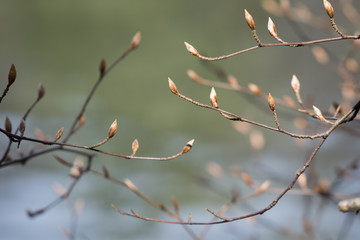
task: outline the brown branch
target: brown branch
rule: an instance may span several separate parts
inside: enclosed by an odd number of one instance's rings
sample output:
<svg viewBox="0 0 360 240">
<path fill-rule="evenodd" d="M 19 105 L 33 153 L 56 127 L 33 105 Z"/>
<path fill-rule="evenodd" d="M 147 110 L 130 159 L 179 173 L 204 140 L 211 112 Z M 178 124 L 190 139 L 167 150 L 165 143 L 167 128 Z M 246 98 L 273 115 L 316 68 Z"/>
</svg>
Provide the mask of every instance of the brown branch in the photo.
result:
<svg viewBox="0 0 360 240">
<path fill-rule="evenodd" d="M 294 42 L 288 43 L 290 42 L 282 43 L 263 43 L 260 45 L 258 45 L 232 53 L 229 54 L 216 57 L 209 57 L 201 55 L 194 47 L 187 43 L 187 49 L 189 49 L 189 45 L 195 50 L 197 54 L 193 54 L 195 53 L 188 50 L 191 54 L 203 60 L 211 61 L 215 61 L 227 59 L 231 57 L 251 51 L 257 49 L 264 47 L 281 47 L 285 46 L 294 47 L 301 47 L 311 45 L 328 42 L 338 41 L 347 39 L 351 39 L 355 40 L 360 39 L 360 35 L 345 35 L 341 37 L 339 37 L 327 38 L 315 40 L 298 42 Z"/>
</svg>

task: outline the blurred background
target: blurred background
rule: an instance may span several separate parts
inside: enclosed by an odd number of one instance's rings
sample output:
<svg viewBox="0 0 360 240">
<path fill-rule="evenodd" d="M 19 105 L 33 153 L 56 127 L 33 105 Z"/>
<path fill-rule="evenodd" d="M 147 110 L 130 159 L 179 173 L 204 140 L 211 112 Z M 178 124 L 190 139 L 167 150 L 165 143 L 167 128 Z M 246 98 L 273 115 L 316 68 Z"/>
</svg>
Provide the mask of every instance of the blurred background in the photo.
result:
<svg viewBox="0 0 360 240">
<path fill-rule="evenodd" d="M 333 101 L 341 101 L 340 81 L 334 68 L 329 65 L 321 65 L 314 57 L 310 48 L 269 48 L 257 50 L 209 65 L 201 62 L 187 52 L 183 43 L 187 41 L 206 56 L 218 56 L 256 45 L 244 18 L 244 8 L 254 16 L 257 31 L 263 42 L 273 42 L 267 31 L 268 12 L 263 9 L 261 1 L 237 0 L 217 1 L 213 0 L 151 1 L 137 0 L 75 1 L 3 0 L 0 9 L 0 59 L 1 87 L 5 88 L 10 65 L 15 64 L 18 78 L 1 105 L 0 123 L 8 116 L 15 125 L 37 96 L 37 85 L 42 82 L 46 91 L 44 99 L 37 105 L 27 120 L 26 135 L 34 138 L 36 128 L 52 140 L 59 128 L 69 129 L 99 74 L 99 62 L 104 58 L 109 65 L 127 49 L 134 34 L 139 31 L 143 34 L 140 46 L 110 72 L 97 90 L 85 114 L 86 122 L 82 129 L 70 139 L 69 143 L 91 145 L 105 138 L 114 119 L 118 119 L 118 131 L 115 137 L 100 149 L 117 153 L 131 154 L 131 143 L 136 138 L 141 146 L 137 155 L 159 157 L 172 155 L 180 151 L 188 140 L 195 138 L 194 148 L 189 153 L 169 162 L 130 160 L 98 155 L 93 163 L 94 168 L 100 170 L 102 164 L 106 165 L 112 176 L 122 180 L 128 178 L 145 194 L 170 206 L 172 197 L 177 197 L 184 220 L 191 211 L 194 221 L 209 221 L 213 218 L 204 208 L 209 208 L 215 211 L 230 200 L 234 188 L 242 194 L 251 191 L 236 174 L 228 174 L 243 168 L 260 184 L 270 178 L 274 187 L 285 188 L 313 149 L 314 144 L 306 141 L 299 146 L 289 137 L 252 127 L 242 134 L 228 121 L 215 112 L 199 108 L 171 94 L 168 88 L 167 77 L 171 77 L 182 94 L 204 103 L 209 103 L 210 87 L 197 84 L 187 76 L 186 71 L 192 69 L 205 78 L 218 80 L 214 70 L 219 68 L 236 77 L 240 85 L 247 87 L 248 83 L 255 83 L 266 93 L 271 92 L 273 96 L 293 95 L 290 84 L 291 76 L 295 73 L 301 82 L 301 91 L 306 96 L 310 96 L 317 107 L 327 109 Z M 90 174 L 85 175 L 76 186 L 69 199 L 50 211 L 33 219 L 26 216 L 26 210 L 35 210 L 43 207 L 58 197 L 52 188 L 56 182 L 66 187 L 70 180 L 69 169 L 62 166 L 49 154 L 33 160 L 24 166 L 13 166 L 0 169 L 0 230 L 2 239 L 66 239 L 63 228 L 70 231 L 73 221 L 71 211 L 77 199 L 84 199 L 85 205 L 76 222 L 76 239 L 189 239 L 190 235 L 180 226 L 148 222 L 119 215 L 110 206 L 111 202 L 124 211 L 133 209 L 141 215 L 163 219 L 170 218 L 154 208 L 127 189 Z M 249 238 L 285 239 L 289 237 L 282 230 L 299 236 L 303 231 L 302 218 L 310 206 L 303 196 L 289 195 L 267 214 L 256 219 L 212 226 L 205 239 L 230 239 Z M 356 138 L 340 133 L 323 147 L 314 164 L 321 173 L 318 177 L 333 178 L 336 165 L 344 166 L 359 153 Z M 266 102 L 228 90 L 216 89 L 220 106 L 246 118 L 273 125 L 273 119 Z M 329 202 L 324 214 L 313 212 L 308 216 L 312 221 L 319 216 L 322 224 L 314 225 L 316 237 L 334 239 L 342 229 L 346 216 L 338 211 L 334 202 Z M 322 31 L 305 24 L 300 27 L 313 39 L 334 36 L 321 1 L 291 1 L 292 4 L 303 4 L 321 17 L 318 21 L 329 25 L 329 31 Z M 277 195 L 268 193 L 231 209 L 225 216 L 232 217 L 255 211 L 267 206 Z M 293 29 L 282 17 L 272 16 L 279 34 L 285 41 L 298 41 Z M 285 110 L 278 114 L 283 128 L 296 131 L 293 121 L 299 114 Z M 342 54 L 352 47 L 352 41 L 325 44 L 336 53 Z M 251 133 L 261 135 L 266 143 L 257 150 L 249 139 Z M 338 21 L 349 28 L 350 33 L 354 30 L 346 19 L 340 15 Z M 321 199 L 314 198 L 311 205 L 317 210 L 323 203 Z M 76 156 L 58 153 L 72 163 Z M 360 230 L 351 228 L 350 238 L 360 234 Z M 21 143 L 25 152 L 34 144 Z M 192 231 L 199 233 L 205 228 L 194 226 Z M 1 146 L 6 146 L 7 139 L 1 136 Z"/>
</svg>

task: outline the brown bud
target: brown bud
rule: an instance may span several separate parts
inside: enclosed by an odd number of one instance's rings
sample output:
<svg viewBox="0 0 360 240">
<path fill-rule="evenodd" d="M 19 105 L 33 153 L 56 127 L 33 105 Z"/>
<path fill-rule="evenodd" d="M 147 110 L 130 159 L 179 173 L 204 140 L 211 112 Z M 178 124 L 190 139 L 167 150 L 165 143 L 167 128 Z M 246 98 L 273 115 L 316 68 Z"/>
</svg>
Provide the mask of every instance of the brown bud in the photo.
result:
<svg viewBox="0 0 360 240">
<path fill-rule="evenodd" d="M 5 130 L 10 133 L 11 133 L 12 129 L 12 125 L 10 119 L 7 117 L 6 116 L 5 123 Z"/>
<path fill-rule="evenodd" d="M 25 123 L 24 119 L 21 119 L 19 129 L 21 134 L 23 135 L 25 131 Z"/>
<path fill-rule="evenodd" d="M 60 139 L 63 133 L 64 129 L 64 127 L 63 127 L 59 129 L 56 135 L 54 142 L 55 142 Z"/>
<path fill-rule="evenodd" d="M 139 144 L 137 139 L 135 139 L 132 144 L 132 152 L 133 150 L 132 156 L 134 156 L 138 150 L 139 148 Z"/>
<path fill-rule="evenodd" d="M 271 36 L 274 36 L 272 37 L 277 38 L 277 33 L 275 25 L 270 17 L 269 16 L 268 23 L 268 30 Z"/>
<path fill-rule="evenodd" d="M 173 81 L 172 81 L 170 77 L 168 77 L 168 79 L 169 87 L 172 92 L 173 93 L 177 95 L 179 94 L 178 90 L 177 90 L 176 86 Z"/>
<path fill-rule="evenodd" d="M 181 153 L 183 154 L 189 152 L 191 149 L 193 145 L 194 141 L 194 139 L 193 139 L 188 142 L 186 144 Z"/>
<path fill-rule="evenodd" d="M 141 41 L 141 33 L 139 32 L 137 32 L 133 37 L 131 41 L 131 43 L 130 48 L 133 49 L 137 48 Z"/>
<path fill-rule="evenodd" d="M 116 134 L 117 130 L 117 119 L 115 119 L 115 120 L 111 125 L 109 129 L 108 138 L 111 138 Z"/>
<path fill-rule="evenodd" d="M 106 63 L 104 59 L 102 59 L 100 63 L 99 70 L 100 70 L 100 74 L 102 77 L 105 72 L 106 68 Z"/>
<path fill-rule="evenodd" d="M 185 45 L 187 49 L 187 51 L 196 56 L 199 56 L 199 53 L 198 52 L 193 46 L 186 42 L 184 42 Z"/>
<path fill-rule="evenodd" d="M 269 92 L 268 99 L 268 103 L 271 110 L 271 111 L 275 111 L 275 101 L 271 94 Z"/>
<path fill-rule="evenodd" d="M 16 78 L 17 73 L 14 64 L 12 64 L 9 71 L 8 76 L 8 83 L 9 85 L 13 84 Z"/>
<path fill-rule="evenodd" d="M 245 13 L 245 18 L 247 23 L 251 30 L 255 30 L 255 24 L 253 18 L 246 9 L 244 9 Z"/>
<path fill-rule="evenodd" d="M 323 115 L 321 111 L 317 107 L 313 105 L 313 107 L 314 113 L 317 118 L 322 121 L 326 121 L 326 120 Z"/>
<path fill-rule="evenodd" d="M 102 170 L 105 178 L 109 178 L 110 176 L 108 170 L 104 164 L 102 164 Z"/>
<path fill-rule="evenodd" d="M 85 121 L 85 117 L 86 116 L 82 115 L 81 116 L 78 123 L 78 127 L 82 127 L 80 126 L 84 125 Z"/>
<path fill-rule="evenodd" d="M 172 197 L 172 201 L 174 208 L 175 212 L 178 213 L 179 211 L 179 205 L 177 199 L 174 197 Z"/>
<path fill-rule="evenodd" d="M 331 4 L 328 0 L 323 0 L 324 7 L 329 17 L 332 18 L 334 17 L 334 12 L 333 8 Z"/>
<path fill-rule="evenodd" d="M 39 83 L 38 90 L 38 100 L 39 100 L 44 96 L 45 92 L 45 90 L 42 83 Z"/>
<path fill-rule="evenodd" d="M 214 88 L 212 88 L 210 95 L 210 100 L 213 107 L 218 108 L 217 97 L 216 93 Z"/>
</svg>

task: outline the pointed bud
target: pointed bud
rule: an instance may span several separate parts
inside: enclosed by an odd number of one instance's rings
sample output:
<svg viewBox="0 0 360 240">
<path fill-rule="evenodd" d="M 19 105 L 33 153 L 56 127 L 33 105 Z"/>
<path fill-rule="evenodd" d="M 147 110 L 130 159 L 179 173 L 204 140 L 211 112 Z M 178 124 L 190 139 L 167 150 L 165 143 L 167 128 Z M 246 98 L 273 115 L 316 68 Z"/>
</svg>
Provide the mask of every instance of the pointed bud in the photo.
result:
<svg viewBox="0 0 360 240">
<path fill-rule="evenodd" d="M 137 139 L 135 139 L 132 144 L 132 152 L 133 150 L 132 156 L 134 156 L 138 150 L 139 148 L 139 144 Z"/>
<path fill-rule="evenodd" d="M 212 88 L 210 95 L 210 100 L 213 107 L 218 108 L 217 97 L 216 93 L 214 88 Z"/>
<path fill-rule="evenodd" d="M 11 133 L 12 129 L 12 125 L 10 119 L 7 117 L 6 116 L 5 123 L 5 130 L 10 133 Z"/>
<path fill-rule="evenodd" d="M 198 52 L 193 46 L 186 42 L 184 42 L 185 45 L 187 49 L 187 51 L 196 56 L 199 56 L 199 53 Z"/>
<path fill-rule="evenodd" d="M 78 127 L 82 127 L 80 126 L 84 125 L 85 121 L 85 116 L 82 114 L 80 118 L 78 123 Z"/>
<path fill-rule="evenodd" d="M 245 13 L 245 18 L 247 23 L 251 30 L 255 30 L 255 24 L 253 18 L 246 9 L 244 9 Z"/>
<path fill-rule="evenodd" d="M 329 17 L 332 18 L 334 17 L 334 12 L 333 8 L 331 4 L 328 0 L 323 0 L 324 7 Z"/>
<path fill-rule="evenodd" d="M 268 103 L 271 110 L 271 111 L 275 111 L 275 101 L 271 94 L 269 92 L 268 99 Z"/>
<path fill-rule="evenodd" d="M 179 213 L 179 205 L 177 199 L 174 197 L 172 197 L 172 202 L 174 207 L 175 213 Z"/>
<path fill-rule="evenodd" d="M 111 125 L 109 129 L 108 138 L 111 138 L 116 134 L 117 130 L 117 119 L 115 119 L 113 123 Z"/>
<path fill-rule="evenodd" d="M 188 142 L 186 144 L 181 153 L 183 154 L 189 152 L 191 149 L 193 145 L 194 141 L 194 139 L 193 139 Z"/>
<path fill-rule="evenodd" d="M 38 90 L 38 100 L 39 100 L 44 96 L 45 92 L 45 90 L 42 84 L 43 83 L 39 83 Z"/>
<path fill-rule="evenodd" d="M 139 32 L 137 32 L 133 37 L 131 41 L 131 43 L 130 48 L 133 49 L 137 48 L 141 41 L 141 33 Z"/>
<path fill-rule="evenodd" d="M 133 191 L 137 191 L 138 190 L 134 183 L 130 180 L 126 178 L 124 181 L 125 185 L 131 190 Z"/>
<path fill-rule="evenodd" d="M 267 191 L 270 186 L 271 183 L 270 180 L 266 180 L 266 181 L 262 183 L 256 191 L 257 194 L 260 194 L 266 191 Z"/>
<path fill-rule="evenodd" d="M 268 30 L 271 36 L 274 36 L 272 37 L 277 38 L 277 33 L 275 25 L 270 17 L 269 16 L 268 23 Z"/>
<path fill-rule="evenodd" d="M 64 129 L 64 127 L 63 127 L 59 129 L 56 135 L 54 142 L 55 142 L 60 139 L 63 133 Z"/>
<path fill-rule="evenodd" d="M 197 82 L 200 82 L 201 78 L 196 72 L 192 70 L 188 70 L 187 73 L 188 76 L 193 80 Z"/>
<path fill-rule="evenodd" d="M 321 111 L 317 107 L 313 105 L 313 108 L 315 115 L 318 119 L 322 121 L 326 121 L 326 120 L 323 115 Z"/>
<path fill-rule="evenodd" d="M 106 68 L 106 63 L 104 59 L 102 59 L 99 66 L 100 74 L 102 77 L 104 75 Z"/>
<path fill-rule="evenodd" d="M 292 87 L 294 92 L 297 93 L 299 93 L 300 87 L 300 83 L 297 77 L 295 76 L 297 75 L 293 75 L 292 77 L 291 84 Z"/>
<path fill-rule="evenodd" d="M 330 58 L 327 52 L 323 47 L 317 46 L 313 46 L 311 50 L 312 50 L 312 53 L 317 61 L 321 64 L 325 65 L 326 64 L 329 62 Z"/>
<path fill-rule="evenodd" d="M 307 178 L 305 174 L 301 174 L 298 178 L 298 180 L 297 181 L 301 189 L 304 190 L 308 188 L 307 183 Z"/>
<path fill-rule="evenodd" d="M 173 81 L 172 81 L 170 77 L 168 77 L 168 79 L 169 87 L 172 92 L 173 93 L 177 95 L 179 94 L 178 90 L 177 90 L 176 86 Z"/>
<path fill-rule="evenodd" d="M 104 164 L 102 164 L 102 170 L 105 178 L 109 178 L 110 176 L 108 170 Z"/>
<path fill-rule="evenodd" d="M 260 89 L 256 84 L 250 83 L 248 85 L 249 90 L 253 93 L 257 95 L 262 95 L 262 93 Z"/>
<path fill-rule="evenodd" d="M 237 88 L 240 87 L 236 78 L 232 75 L 228 75 L 227 80 L 229 83 L 233 88 Z"/>
<path fill-rule="evenodd" d="M 243 172 L 241 175 L 242 180 L 248 185 L 251 186 L 253 185 L 253 182 L 251 178 L 247 173 Z"/>
<path fill-rule="evenodd" d="M 16 78 L 17 73 L 14 64 L 12 64 L 9 71 L 8 76 L 8 83 L 9 85 L 13 84 Z"/>
<path fill-rule="evenodd" d="M 25 131 L 25 121 L 22 119 L 21 119 L 19 128 L 21 135 L 23 135 Z"/>
</svg>

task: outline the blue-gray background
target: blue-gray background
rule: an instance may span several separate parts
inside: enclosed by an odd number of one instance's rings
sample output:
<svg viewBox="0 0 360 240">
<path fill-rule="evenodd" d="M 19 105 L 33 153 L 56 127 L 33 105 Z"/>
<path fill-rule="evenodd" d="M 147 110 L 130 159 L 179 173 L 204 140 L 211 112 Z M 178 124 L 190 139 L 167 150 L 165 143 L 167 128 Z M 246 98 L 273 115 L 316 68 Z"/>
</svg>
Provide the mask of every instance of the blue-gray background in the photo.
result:
<svg viewBox="0 0 360 240">
<path fill-rule="evenodd" d="M 276 176 L 275 186 L 285 187 L 308 154 L 308 148 L 298 148 L 288 137 L 264 131 L 266 145 L 263 152 L 258 153 L 251 149 L 248 137 L 236 132 L 230 123 L 213 112 L 197 108 L 171 94 L 168 88 L 167 77 L 172 77 L 181 93 L 208 104 L 210 88 L 193 83 L 186 75 L 187 69 L 193 69 L 205 77 L 216 79 L 198 60 L 186 51 L 183 42 L 187 41 L 206 54 L 216 56 L 255 45 L 243 16 L 245 8 L 252 13 L 261 39 L 273 42 L 266 30 L 268 14 L 260 7 L 260 1 L 214 1 L 202 0 L 164 1 L 109 1 L 46 1 L 4 0 L 0 8 L 0 70 L 3 87 L 6 81 L 10 65 L 14 62 L 19 76 L 1 106 L 1 123 L 9 115 L 14 126 L 36 96 L 38 83 L 42 82 L 46 90 L 46 96 L 33 111 L 27 122 L 26 135 L 33 136 L 34 129 L 39 128 L 51 139 L 62 125 L 68 129 L 97 77 L 99 61 L 104 57 L 109 65 L 126 49 L 133 35 L 139 30 L 142 35 L 141 45 L 113 70 L 99 87 L 86 112 L 86 125 L 71 139 L 71 143 L 90 145 L 102 140 L 107 134 L 108 128 L 114 119 L 118 120 L 118 134 L 101 149 L 130 155 L 132 142 L 136 137 L 140 143 L 139 155 L 154 156 L 168 156 L 180 151 L 185 143 L 192 138 L 196 140 L 192 151 L 178 159 L 168 162 L 158 162 L 121 159 L 98 155 L 93 166 L 99 170 L 104 163 L 109 169 L 111 175 L 120 179 L 130 178 L 143 192 L 156 199 L 170 205 L 172 196 L 177 197 L 184 219 L 190 211 L 195 221 L 209 221 L 212 217 L 203 209 L 208 208 L 215 210 L 231 198 L 231 190 L 235 188 L 246 191 L 240 179 L 229 177 L 211 178 L 205 169 L 208 162 L 215 162 L 227 170 L 235 166 L 251 172 L 258 183 Z M 34 219 L 29 219 L 25 213 L 26 209 L 35 210 L 44 206 L 57 197 L 51 187 L 56 181 L 66 186 L 69 180 L 68 170 L 55 161 L 51 154 L 29 162 L 26 166 L 14 166 L 0 170 L 0 231 L 3 239 L 65 239 L 59 228 L 69 229 L 71 222 L 71 208 L 77 198 L 85 198 L 85 207 L 77 222 L 77 239 L 186 239 L 190 237 L 181 226 L 151 223 L 118 215 L 110 206 L 111 202 L 126 212 L 131 208 L 144 215 L 163 219 L 167 217 L 124 188 L 89 174 L 82 179 L 69 199 L 54 209 Z M 326 109 L 332 101 L 341 99 L 335 69 L 320 65 L 313 58 L 310 49 L 274 48 L 253 51 L 216 64 L 236 77 L 241 85 L 246 86 L 250 82 L 257 83 L 266 93 L 271 92 L 274 96 L 291 95 L 290 80 L 293 73 L 301 80 L 303 93 L 315 96 L 316 106 Z M 252 104 L 253 98 L 247 98 L 230 91 L 217 89 L 220 105 L 247 118 L 273 124 L 265 102 L 259 105 Z M 274 223 L 290 229 L 296 233 L 302 233 L 301 222 L 303 207 L 302 197 L 294 195 L 286 198 L 265 217 Z M 267 236 L 276 239 L 282 236 L 255 222 L 242 221 L 212 227 L 207 239 Z M 351 142 L 344 148 L 336 149 L 335 141 L 323 147 L 316 166 L 322 170 L 324 177 L 331 177 L 338 158 L 348 159 L 354 156 Z M 330 204 L 327 214 L 317 232 L 321 237 L 337 235 L 344 216 L 338 213 L 334 204 Z M 298 40 L 284 19 L 273 17 L 280 35 L 287 40 Z M 276 195 L 270 194 L 263 198 L 253 200 L 249 203 L 256 209 L 264 208 Z M 322 1 L 302 1 L 325 18 Z M 334 35 L 303 26 L 314 38 Z M 227 214 L 231 217 L 250 212 L 252 208 L 234 208 Z M 348 49 L 351 43 L 327 44 L 338 52 L 343 48 Z M 285 118 L 282 123 L 290 129 L 295 127 Z M 73 161 L 74 155 L 63 155 L 68 161 Z M 200 232 L 203 228 L 193 227 L 194 232 Z M 1 143 L 4 147 L 7 139 L 1 138 Z M 23 144 L 24 152 L 31 146 Z"/>
</svg>

